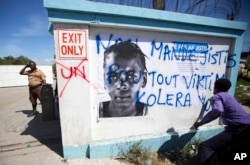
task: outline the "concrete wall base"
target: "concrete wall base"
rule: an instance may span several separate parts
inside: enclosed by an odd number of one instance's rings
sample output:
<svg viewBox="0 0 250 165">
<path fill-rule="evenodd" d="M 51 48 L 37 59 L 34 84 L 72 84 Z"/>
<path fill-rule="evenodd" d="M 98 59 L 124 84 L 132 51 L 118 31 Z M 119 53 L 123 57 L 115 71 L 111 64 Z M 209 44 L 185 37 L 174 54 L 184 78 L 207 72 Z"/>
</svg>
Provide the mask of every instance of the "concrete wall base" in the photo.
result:
<svg viewBox="0 0 250 165">
<path fill-rule="evenodd" d="M 153 152 L 163 152 L 175 149 L 184 147 L 184 146 L 193 142 L 196 140 L 205 140 L 219 133 L 224 130 L 224 126 L 218 126 L 210 128 L 194 131 L 195 130 L 183 131 L 177 132 L 165 133 L 161 135 L 154 135 L 138 137 L 130 137 L 125 139 L 109 140 L 110 141 L 93 142 L 76 147 L 72 146 L 64 146 L 63 148 L 64 154 L 64 158 L 70 159 L 73 158 L 77 158 L 88 157 L 91 159 L 101 158 L 108 157 L 112 157 L 114 158 L 119 156 L 130 149 L 132 145 L 139 142 L 141 147 L 146 148 Z"/>
</svg>

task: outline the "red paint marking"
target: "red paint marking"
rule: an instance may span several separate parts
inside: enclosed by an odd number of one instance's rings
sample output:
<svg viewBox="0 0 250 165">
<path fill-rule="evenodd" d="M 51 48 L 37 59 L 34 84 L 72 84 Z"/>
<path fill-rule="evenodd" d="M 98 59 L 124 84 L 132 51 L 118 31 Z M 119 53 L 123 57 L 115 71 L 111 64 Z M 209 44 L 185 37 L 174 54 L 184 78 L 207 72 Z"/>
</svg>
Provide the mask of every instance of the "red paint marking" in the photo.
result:
<svg viewBox="0 0 250 165">
<path fill-rule="evenodd" d="M 72 76 L 69 78 L 68 79 L 66 83 L 65 83 L 59 95 L 59 97 L 63 97 L 62 96 L 66 88 L 69 83 L 69 82 L 72 78 Z M 97 87 L 88 80 L 86 76 L 83 76 L 78 73 L 76 73 L 77 75 L 81 77 L 86 81 L 95 89 L 97 89 Z M 84 61 L 88 61 L 88 60 L 87 58 L 83 58 L 80 63 L 75 67 L 78 69 L 79 69 L 79 68 L 83 63 Z M 70 71 L 70 69 L 66 66 L 58 62 L 56 62 L 56 64 L 61 66 L 63 68 Z"/>
</svg>

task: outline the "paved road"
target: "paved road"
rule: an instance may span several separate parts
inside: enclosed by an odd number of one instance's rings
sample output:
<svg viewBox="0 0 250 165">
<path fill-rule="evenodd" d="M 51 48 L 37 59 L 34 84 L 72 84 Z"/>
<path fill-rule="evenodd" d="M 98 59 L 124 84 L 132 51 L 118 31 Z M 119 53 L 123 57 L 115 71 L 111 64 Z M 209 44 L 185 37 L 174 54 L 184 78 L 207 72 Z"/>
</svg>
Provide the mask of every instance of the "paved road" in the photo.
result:
<svg viewBox="0 0 250 165">
<path fill-rule="evenodd" d="M 86 165 L 117 165 L 124 164 L 120 162 L 120 161 L 108 158 L 91 160 L 87 158 L 65 160 L 62 156 L 62 145 L 60 127 L 60 121 L 58 120 L 44 121 L 41 108 L 41 105 L 38 105 L 38 110 L 40 113 L 35 117 L 28 118 L 27 114 L 31 112 L 31 105 L 28 98 L 28 86 L 23 86 L 21 87 L 16 87 L 0 88 L 0 158 L 0 165 L 25 165 L 29 164 L 50 165 L 62 165 L 66 164 L 73 165 L 77 165 L 81 164 Z"/>
</svg>

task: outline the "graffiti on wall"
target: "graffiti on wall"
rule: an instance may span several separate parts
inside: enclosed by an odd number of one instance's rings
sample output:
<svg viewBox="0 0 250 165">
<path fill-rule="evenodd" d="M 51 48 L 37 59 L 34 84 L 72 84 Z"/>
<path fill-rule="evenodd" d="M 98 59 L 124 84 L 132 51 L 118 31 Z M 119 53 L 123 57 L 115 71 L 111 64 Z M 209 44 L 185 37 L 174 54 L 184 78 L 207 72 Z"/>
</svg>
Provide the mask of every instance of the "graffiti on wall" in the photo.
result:
<svg viewBox="0 0 250 165">
<path fill-rule="evenodd" d="M 57 61 L 56 64 L 59 69 L 59 76 L 61 76 L 61 78 L 67 81 L 63 84 L 61 91 L 60 89 L 58 97 L 62 97 L 64 92 L 67 87 L 69 83 L 73 78 L 77 78 L 79 77 L 86 82 L 95 89 L 97 89 L 97 87 L 92 83 L 90 81 L 87 74 L 86 73 L 85 69 L 88 62 L 87 53 L 87 43 L 88 37 L 87 30 L 85 29 L 61 29 L 57 30 L 57 57 L 59 60 L 61 59 L 66 60 L 64 59 L 71 60 L 79 60 L 79 64 L 70 66 L 63 64 L 63 62 L 62 61 Z"/>
<path fill-rule="evenodd" d="M 56 64 L 59 69 L 59 75 L 65 82 L 59 92 L 59 97 L 62 97 L 65 90 L 71 79 L 79 77 L 91 86 L 98 91 L 99 97 L 99 117 L 146 116 L 149 108 L 157 106 L 163 106 L 167 108 L 189 108 L 193 106 L 200 106 L 206 103 L 212 95 L 214 81 L 225 76 L 226 69 L 236 67 L 235 54 L 229 54 L 229 45 L 221 44 L 222 45 L 197 42 L 171 41 L 161 41 L 146 39 L 141 40 L 139 37 L 131 37 L 131 38 L 114 35 L 115 34 L 96 35 L 94 48 L 94 52 L 91 51 L 90 55 L 96 55 L 99 60 L 99 78 L 98 87 L 91 82 L 85 70 L 85 65 L 88 65 L 86 36 L 87 32 L 85 30 L 81 31 L 73 30 L 62 30 L 58 32 L 58 60 Z M 63 64 L 64 59 L 76 59 L 80 63 L 70 66 Z"/>
<path fill-rule="evenodd" d="M 110 97 L 110 100 L 104 102 L 100 102 L 99 111 L 99 117 L 113 117 L 136 116 L 142 116 L 147 114 L 147 105 L 140 101 L 138 94 L 140 93 L 140 89 L 145 87 L 147 83 L 147 77 L 146 56 L 138 46 L 134 43 L 127 41 L 126 41 L 111 45 L 104 53 L 103 64 L 103 69 L 104 83 L 105 89 Z"/>
<path fill-rule="evenodd" d="M 77 78 L 79 77 L 90 85 L 95 89 L 97 89 L 97 87 L 92 83 L 90 81 L 85 71 L 85 66 L 84 66 L 88 61 L 88 59 L 86 58 L 82 58 L 84 59 L 81 59 L 78 65 L 74 66 L 67 66 L 57 61 L 56 64 L 60 70 L 60 76 L 67 81 L 63 85 L 61 92 L 60 90 L 58 96 L 61 97 L 62 97 L 65 90 L 67 86 L 72 78 Z"/>
<path fill-rule="evenodd" d="M 147 111 L 145 107 L 163 106 L 168 107 L 180 108 L 190 107 L 194 105 L 202 105 L 211 97 L 213 90 L 213 84 L 215 80 L 225 77 L 226 68 L 232 68 L 237 64 L 233 55 L 229 54 L 229 45 L 210 45 L 207 43 L 202 43 L 175 41 L 165 43 L 153 40 L 149 42 L 140 42 L 140 38 L 124 39 L 121 37 L 115 37 L 112 33 L 108 36 L 96 35 L 96 53 L 105 62 L 100 64 L 104 70 L 102 83 L 104 83 L 104 89 L 110 97 L 109 101 L 104 101 L 100 100 L 100 117 L 111 117 L 132 116 L 145 115 Z M 143 69 L 135 69 L 136 65 L 142 66 L 140 60 L 134 60 L 126 55 L 129 53 L 133 54 L 133 47 L 125 46 L 125 48 L 116 48 L 122 43 L 128 41 L 137 45 L 137 49 L 147 56 L 147 66 Z M 130 85 L 145 86 L 140 83 L 144 81 L 145 77 L 147 84 L 145 90 L 137 90 L 136 94 L 132 95 L 126 92 L 132 91 Z M 138 107 L 142 108 L 134 113 L 129 113 L 127 109 L 138 109 Z M 116 83 L 119 84 L 112 88 L 110 86 Z M 129 108 L 128 103 L 132 106 L 137 108 Z M 124 58 L 118 56 L 123 53 Z M 120 112 L 113 112 L 118 109 L 120 109 Z M 135 98 L 135 103 L 131 100 Z M 134 53 L 134 56 L 140 53 Z M 144 75 L 146 69 L 146 77 Z"/>
</svg>

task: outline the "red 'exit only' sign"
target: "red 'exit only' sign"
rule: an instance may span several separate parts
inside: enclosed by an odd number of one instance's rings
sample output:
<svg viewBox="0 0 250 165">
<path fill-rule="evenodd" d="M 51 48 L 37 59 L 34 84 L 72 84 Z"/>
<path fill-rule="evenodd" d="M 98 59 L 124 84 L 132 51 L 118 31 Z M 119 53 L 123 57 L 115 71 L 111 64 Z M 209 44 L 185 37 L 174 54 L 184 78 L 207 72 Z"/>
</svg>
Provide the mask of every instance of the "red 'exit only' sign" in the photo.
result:
<svg viewBox="0 0 250 165">
<path fill-rule="evenodd" d="M 87 35 L 87 31 L 85 30 L 67 30 L 63 29 L 65 30 L 58 30 L 58 38 L 57 51 L 60 59 L 61 58 L 83 58 L 87 57 Z"/>
</svg>

